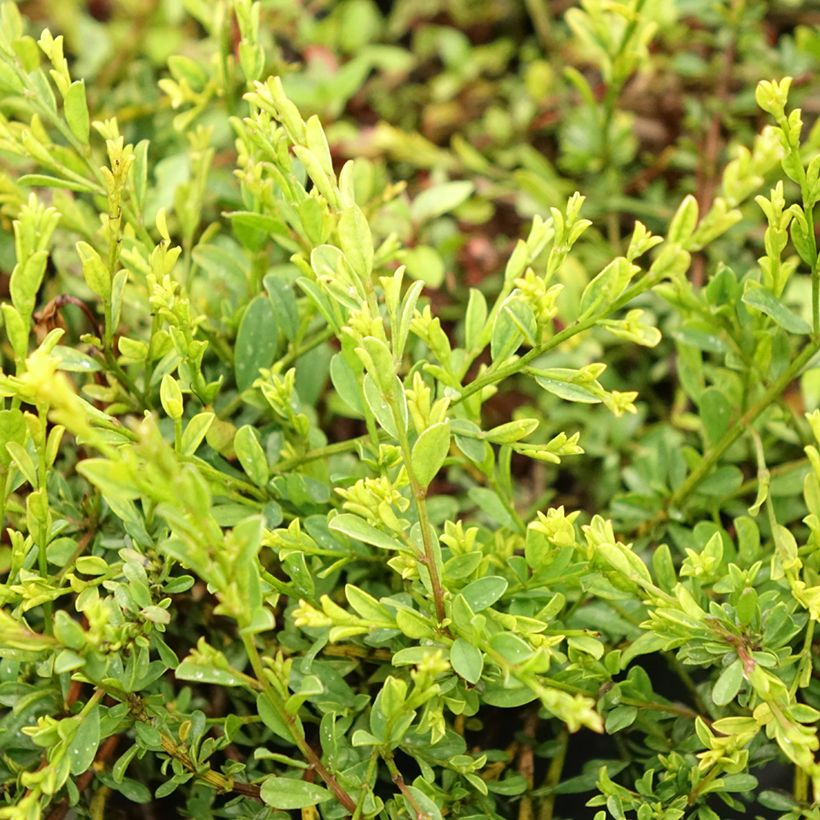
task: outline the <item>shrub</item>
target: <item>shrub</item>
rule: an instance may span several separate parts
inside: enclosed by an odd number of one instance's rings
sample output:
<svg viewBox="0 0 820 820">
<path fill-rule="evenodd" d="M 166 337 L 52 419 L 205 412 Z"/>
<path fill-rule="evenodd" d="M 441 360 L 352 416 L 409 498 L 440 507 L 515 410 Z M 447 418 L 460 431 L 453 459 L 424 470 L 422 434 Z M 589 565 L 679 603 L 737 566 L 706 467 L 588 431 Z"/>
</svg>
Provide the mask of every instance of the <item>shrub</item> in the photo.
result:
<svg viewBox="0 0 820 820">
<path fill-rule="evenodd" d="M 769 122 L 755 137 L 745 122 L 731 160 L 696 189 L 671 175 L 642 201 L 626 194 L 639 162 L 634 113 L 621 106 L 659 30 L 671 45 L 687 28 L 661 3 L 582 4 L 559 22 L 527 2 L 537 37 L 583 54 L 558 94 L 573 102 L 556 134 L 560 173 L 516 132 L 559 81 L 528 35 L 517 82 L 501 89 L 481 120 L 491 137 L 484 147 L 456 104 L 449 149 L 418 133 L 429 107 L 511 64 L 510 38 L 475 46 L 459 29 L 460 3 L 449 6 L 453 25 L 413 25 L 401 3 L 386 21 L 370 2 L 334 3 L 325 19 L 250 0 L 185 3 L 201 32 L 188 43 L 175 36 L 173 3 L 141 21 L 151 35 L 125 48 L 107 65 L 73 47 L 97 87 L 70 70 L 62 40 L 45 30 L 35 42 L 14 3 L 0 5 L 0 182 L 4 219 L 0 253 L 9 263 L 0 416 L 0 475 L 6 532 L 0 621 L 2 818 L 139 815 L 139 803 L 200 817 L 473 817 L 720 818 L 768 808 L 784 817 L 816 817 L 820 788 L 815 623 L 820 615 L 820 411 L 813 364 L 820 345 L 820 275 L 813 212 L 820 193 L 817 127 L 805 137 L 788 79 L 758 83 L 755 98 Z M 735 4 L 731 49 L 754 58 L 760 7 Z M 396 85 L 428 50 L 440 49 L 445 68 L 431 81 Z M 462 233 L 500 262 L 469 286 L 447 280 L 477 264 Z M 293 72 L 271 19 L 316 57 L 305 72 Z M 385 120 L 370 135 L 355 126 L 356 97 Z M 794 37 L 810 55 L 817 36 L 799 28 Z M 481 19 L 497 22 L 505 4 L 487 4 Z M 411 51 L 396 44 L 409 29 L 418 35 Z M 106 30 L 80 15 L 86 33 Z"/>
</svg>

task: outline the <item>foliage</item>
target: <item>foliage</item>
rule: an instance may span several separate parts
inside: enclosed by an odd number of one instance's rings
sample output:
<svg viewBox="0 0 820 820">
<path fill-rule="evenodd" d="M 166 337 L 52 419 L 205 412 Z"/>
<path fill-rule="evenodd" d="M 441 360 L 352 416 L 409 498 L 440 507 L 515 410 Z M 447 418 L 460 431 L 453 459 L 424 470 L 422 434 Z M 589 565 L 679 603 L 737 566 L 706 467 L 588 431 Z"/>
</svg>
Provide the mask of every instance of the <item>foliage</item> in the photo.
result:
<svg viewBox="0 0 820 820">
<path fill-rule="evenodd" d="M 25 10 L 65 32 L 65 39 L 26 20 L 13 2 L 0 4 L 0 262 L 8 269 L 0 382 L 0 500 L 6 528 L 0 554 L 1 818 L 140 816 L 141 804 L 196 817 L 494 817 L 718 818 L 767 811 L 786 818 L 819 817 L 819 693 L 815 625 L 820 615 L 820 273 L 813 211 L 820 196 L 820 127 L 804 128 L 798 104 L 820 51 L 817 33 L 792 18 L 772 47 L 760 33 L 777 22 L 766 2 L 584 2 L 553 17 L 546 2 L 398 2 L 385 12 L 368 0 L 320 3 L 185 0 L 127 8 L 43 2 Z M 679 103 L 680 130 L 652 152 L 652 123 L 635 98 L 669 91 Z"/>
</svg>

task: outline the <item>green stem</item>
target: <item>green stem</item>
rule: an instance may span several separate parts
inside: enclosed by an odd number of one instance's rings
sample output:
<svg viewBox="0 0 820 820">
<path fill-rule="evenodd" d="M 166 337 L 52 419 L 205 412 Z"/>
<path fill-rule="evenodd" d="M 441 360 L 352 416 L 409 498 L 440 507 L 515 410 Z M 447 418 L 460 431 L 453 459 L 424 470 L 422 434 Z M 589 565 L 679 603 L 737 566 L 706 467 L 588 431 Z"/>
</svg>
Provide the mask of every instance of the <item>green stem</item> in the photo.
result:
<svg viewBox="0 0 820 820">
<path fill-rule="evenodd" d="M 594 315 L 569 325 L 545 342 L 533 348 L 514 361 L 497 368 L 492 367 L 465 386 L 458 398 L 453 401 L 452 405 L 458 404 L 488 386 L 502 381 L 526 368 L 532 361 L 545 354 L 577 335 L 593 327 L 602 319 L 603 315 Z M 604 315 L 614 313 L 638 296 L 649 290 L 663 278 L 664 273 L 646 277 L 626 290 L 611 306 Z"/>
<path fill-rule="evenodd" d="M 543 788 L 549 789 L 549 793 L 540 803 L 537 820 L 552 820 L 553 816 L 556 797 L 554 790 L 560 781 L 568 749 L 569 739 L 569 733 L 565 730 L 558 736 L 559 749 L 551 761 L 548 769 Z"/>
<path fill-rule="evenodd" d="M 551 35 L 551 23 L 550 12 L 547 0 L 525 0 L 525 4 L 539 40 L 545 52 L 549 53 L 551 49 L 552 38 Z"/>
<path fill-rule="evenodd" d="M 364 804 L 368 795 L 372 793 L 372 785 L 375 779 L 379 756 L 378 751 L 374 749 L 370 758 L 366 775 L 363 783 L 363 787 L 358 800 L 352 820 L 360 820 L 364 809 Z"/>
<path fill-rule="evenodd" d="M 805 169 L 801 160 L 799 145 L 792 140 L 788 118 L 784 115 L 777 118 L 778 123 L 786 142 L 789 152 L 796 161 L 796 166 L 799 170 L 797 180 L 800 186 L 804 216 L 806 220 L 807 229 L 806 233 L 809 246 L 809 254 L 812 261 L 810 269 L 812 293 L 812 324 L 813 336 L 815 340 L 820 334 L 820 266 L 818 262 L 817 246 L 814 225 L 814 208 L 815 202 Z"/>
<path fill-rule="evenodd" d="M 649 701 L 644 701 L 632 698 L 622 697 L 619 702 L 624 705 L 628 705 L 633 706 L 638 709 L 649 711 L 658 711 L 683 717 L 693 720 L 699 717 L 707 723 L 711 722 L 695 710 L 681 704 L 670 703 L 666 704 Z"/>
<path fill-rule="evenodd" d="M 356 803 L 348 793 L 344 790 L 335 777 L 324 765 L 314 750 L 307 741 L 295 716 L 287 710 L 281 696 L 271 684 L 254 641 L 253 636 L 243 635 L 243 643 L 255 676 L 271 703 L 282 722 L 287 726 L 295 744 L 307 762 L 319 775 L 343 807 L 350 813 L 356 812 Z"/>
<path fill-rule="evenodd" d="M 801 687 L 807 687 L 811 681 L 811 675 L 814 655 L 812 651 L 815 627 L 815 620 L 810 617 L 808 621 L 807 628 L 802 650 L 800 654 L 800 663 L 790 687 L 790 697 L 796 698 L 797 690 Z"/>
<path fill-rule="evenodd" d="M 809 344 L 783 373 L 741 417 L 707 452 L 701 461 L 674 493 L 670 497 L 664 509 L 646 524 L 648 528 L 660 523 L 668 517 L 668 510 L 680 506 L 708 474 L 723 455 L 749 426 L 772 404 L 779 398 L 787 386 L 799 375 L 803 368 L 820 349 L 820 341 L 815 340 Z"/>
<path fill-rule="evenodd" d="M 238 783 L 205 765 L 195 762 L 182 747 L 177 744 L 170 735 L 160 731 L 160 738 L 163 751 L 194 775 L 196 779 L 221 793 L 235 792 L 244 796 L 261 802 L 260 787 L 254 784 Z M 134 718 L 139 721 L 150 724 L 154 722 L 144 702 L 138 695 L 119 691 L 110 686 L 106 686 L 106 693 L 127 704 Z"/>
<path fill-rule="evenodd" d="M 219 483 L 237 493 L 241 495 L 250 496 L 257 501 L 263 501 L 267 499 L 266 493 L 254 485 L 242 480 L 233 477 L 212 466 L 202 459 L 195 456 L 183 457 L 183 460 L 195 465 L 200 472 L 207 478 Z M 243 496 L 240 500 L 247 501 Z"/>
<path fill-rule="evenodd" d="M 430 820 L 430 815 L 420 808 L 413 795 L 409 790 L 404 780 L 403 776 L 396 766 L 392 753 L 388 751 L 384 751 L 382 755 L 392 779 L 394 783 L 407 801 L 411 808 L 414 814 L 414 820 Z"/>
<path fill-rule="evenodd" d="M 284 368 L 291 364 L 304 355 L 336 336 L 332 328 L 325 328 L 299 345 L 295 348 L 289 350 L 287 354 L 277 363 Z"/>
<path fill-rule="evenodd" d="M 97 687 L 91 696 L 76 716 L 81 720 L 88 716 L 94 706 L 100 702 L 106 693 L 102 687 Z"/>
<path fill-rule="evenodd" d="M 330 329 L 324 329 L 293 349 L 276 363 L 284 369 L 301 357 L 335 336 L 334 331 Z M 237 393 L 219 412 L 219 417 L 223 419 L 231 418 L 240 408 L 245 401 L 246 393 L 253 392 L 250 390 Z"/>
<path fill-rule="evenodd" d="M 803 457 L 769 468 L 769 475 L 770 481 L 774 481 L 777 477 L 785 475 L 791 472 L 808 469 L 809 465 L 807 458 Z M 741 498 L 746 495 L 757 490 L 759 483 L 759 477 L 756 476 L 742 483 L 728 498 Z"/>
<path fill-rule="evenodd" d="M 105 345 L 104 357 L 106 366 L 123 388 L 127 391 L 131 398 L 137 402 L 139 410 L 150 410 L 152 407 L 148 394 L 143 390 L 139 388 L 130 376 L 126 373 L 117 360 L 110 345 Z"/>
<path fill-rule="evenodd" d="M 426 503 L 426 487 L 422 486 L 415 475 L 412 464 L 412 456 L 406 432 L 402 428 L 400 415 L 391 400 L 395 426 L 399 432 L 399 443 L 404 463 L 416 508 L 421 534 L 424 553 L 423 562 L 429 573 L 437 620 L 440 625 L 445 619 L 444 597 L 439 566 L 440 562 L 440 555 L 436 549 L 430 536 L 431 526 Z"/>
<path fill-rule="evenodd" d="M 273 471 L 278 474 L 289 472 L 302 465 L 318 460 L 324 460 L 335 455 L 354 451 L 362 444 L 369 443 L 372 437 L 368 434 L 311 450 L 301 456 L 297 456 L 279 463 L 275 466 Z"/>
</svg>

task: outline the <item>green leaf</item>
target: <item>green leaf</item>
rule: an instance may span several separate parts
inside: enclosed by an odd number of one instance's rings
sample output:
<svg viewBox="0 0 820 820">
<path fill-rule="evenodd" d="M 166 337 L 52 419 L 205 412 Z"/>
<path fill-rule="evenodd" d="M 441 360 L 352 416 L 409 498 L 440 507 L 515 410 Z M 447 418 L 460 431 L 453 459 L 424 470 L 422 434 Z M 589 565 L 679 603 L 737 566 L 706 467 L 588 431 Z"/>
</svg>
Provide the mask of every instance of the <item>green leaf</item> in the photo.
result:
<svg viewBox="0 0 820 820">
<path fill-rule="evenodd" d="M 93 484 L 97 486 L 106 498 L 116 501 L 127 501 L 139 498 L 139 491 L 135 485 L 130 471 L 124 463 L 111 461 L 103 458 L 84 459 L 77 466 L 77 471 Z"/>
<path fill-rule="evenodd" d="M 172 420 L 179 420 L 182 416 L 184 409 L 182 393 L 178 383 L 174 377 L 167 373 L 162 378 L 160 388 L 160 398 L 163 409 Z"/>
<path fill-rule="evenodd" d="M 678 208 L 670 224 L 667 236 L 668 242 L 685 245 L 692 235 L 697 224 L 698 216 L 698 206 L 697 201 L 694 196 L 690 194 L 685 197 Z"/>
<path fill-rule="evenodd" d="M 130 802 L 140 804 L 146 804 L 152 801 L 152 796 L 151 792 L 143 783 L 127 777 L 125 777 L 118 783 L 112 781 L 112 788 L 120 793 Z"/>
<path fill-rule="evenodd" d="M 462 638 L 456 638 L 450 650 L 450 662 L 453 669 L 458 675 L 470 683 L 475 684 L 480 680 L 483 667 L 483 656 L 480 650 Z"/>
<path fill-rule="evenodd" d="M 516 529 L 516 523 L 512 517 L 497 493 L 487 487 L 472 487 L 468 492 L 468 496 L 477 506 L 480 512 L 494 523 L 508 529 Z"/>
<path fill-rule="evenodd" d="M 14 268 L 11 275 L 9 285 L 10 293 L 13 305 L 26 320 L 31 316 L 36 302 L 36 296 L 42 283 L 48 257 L 47 251 L 40 250 L 34 252 L 23 261 L 18 263 Z"/>
<path fill-rule="evenodd" d="M 744 477 L 742 471 L 737 467 L 733 465 L 727 465 L 718 468 L 711 473 L 697 485 L 696 492 L 699 494 L 713 496 L 727 496 L 732 493 L 742 484 Z"/>
<path fill-rule="evenodd" d="M 338 395 L 353 413 L 362 416 L 364 412 L 360 382 L 358 377 L 346 361 L 341 353 L 335 353 L 330 362 L 330 375 L 331 381 Z"/>
<path fill-rule="evenodd" d="M 423 432 L 419 437 L 413 447 L 411 457 L 413 473 L 422 487 L 427 487 L 441 468 L 448 454 L 450 446 L 450 426 L 448 420 L 434 424 Z"/>
<path fill-rule="evenodd" d="M 64 110 L 67 122 L 73 134 L 84 144 L 88 145 L 90 129 L 89 117 L 84 80 L 79 80 L 71 83 L 64 97 Z"/>
<path fill-rule="evenodd" d="M 503 596 L 508 586 L 507 580 L 499 576 L 488 576 L 472 582 L 461 590 L 461 594 L 474 612 L 478 612 L 491 606 Z"/>
<path fill-rule="evenodd" d="M 212 684 L 220 686 L 246 686 L 246 681 L 227 670 L 216 668 L 211 665 L 200 664 L 191 659 L 184 659 L 174 671 L 175 677 L 180 680 Z"/>
<path fill-rule="evenodd" d="M 564 400 L 583 403 L 601 403 L 600 390 L 597 383 L 585 384 L 580 384 L 542 376 L 536 376 L 535 381 L 542 388 Z"/>
<path fill-rule="evenodd" d="M 344 513 L 333 517 L 328 526 L 330 530 L 340 533 L 348 537 L 383 549 L 394 550 L 401 550 L 405 549 L 403 545 L 391 536 L 377 529 L 360 517 L 349 513 Z"/>
<path fill-rule="evenodd" d="M 807 322 L 788 308 L 771 292 L 759 284 L 749 281 L 742 297 L 743 303 L 760 311 L 771 318 L 774 322 L 788 332 L 794 334 L 808 334 L 812 330 Z"/>
<path fill-rule="evenodd" d="M 538 332 L 535 316 L 530 306 L 520 296 L 512 295 L 506 299 L 496 318 L 493 328 L 491 340 L 491 357 L 494 361 L 503 361 L 516 352 L 521 345 L 525 342 L 531 346 L 535 344 Z"/>
<path fill-rule="evenodd" d="M 109 299 L 111 291 L 111 275 L 99 254 L 88 242 L 81 241 L 76 244 L 76 249 L 81 261 L 85 281 L 91 291 L 104 299 Z"/>
<path fill-rule="evenodd" d="M 99 705 L 94 705 L 86 714 L 77 717 L 79 725 L 68 747 L 68 755 L 70 763 L 70 771 L 72 775 L 77 776 L 87 771 L 91 766 L 95 758 L 100 742 L 100 709 Z"/>
<path fill-rule="evenodd" d="M 216 417 L 214 413 L 210 412 L 201 412 L 192 417 L 188 423 L 182 435 L 180 450 L 181 454 L 187 456 L 193 456 L 207 434 Z"/>
<path fill-rule="evenodd" d="M 722 790 L 729 792 L 743 792 L 753 794 L 758 786 L 758 779 L 753 775 L 746 773 L 735 773 L 735 774 L 722 775 L 721 779 L 723 786 Z"/>
<path fill-rule="evenodd" d="M 269 469 L 265 453 L 259 441 L 258 435 L 255 429 L 249 425 L 245 425 L 236 432 L 234 440 L 234 450 L 245 472 L 257 486 L 263 487 L 267 482 L 269 475 Z"/>
<path fill-rule="evenodd" d="M 699 405 L 701 413 L 701 417 L 707 436 L 708 443 L 713 444 L 717 442 L 729 428 L 730 421 L 734 412 L 732 405 L 721 390 L 715 387 L 710 387 L 703 391 L 699 399 Z"/>
<path fill-rule="evenodd" d="M 35 489 L 38 485 L 37 469 L 33 460 L 25 447 L 16 441 L 10 441 L 6 443 L 6 451 L 27 482 Z"/>
<path fill-rule="evenodd" d="M 588 283 L 582 295 L 579 308 L 579 315 L 583 317 L 589 316 L 602 309 L 603 313 L 607 313 L 611 310 L 611 306 L 621 295 L 634 275 L 640 270 L 639 266 L 630 262 L 624 257 L 617 257 L 608 264 Z"/>
<path fill-rule="evenodd" d="M 338 231 L 341 248 L 348 263 L 361 280 L 369 278 L 373 268 L 374 253 L 372 236 L 369 224 L 361 209 L 355 205 L 344 210 L 339 219 Z"/>
<path fill-rule="evenodd" d="M 428 245 L 419 245 L 404 251 L 399 258 L 406 267 L 409 274 L 412 278 L 420 281 L 429 288 L 439 288 L 443 282 L 446 271 L 445 262 L 435 248 Z"/>
<path fill-rule="evenodd" d="M 464 202 L 472 193 L 474 189 L 473 183 L 468 181 L 453 181 L 433 186 L 422 191 L 414 200 L 410 208 L 411 218 L 417 225 L 452 211 Z"/>
<path fill-rule="evenodd" d="M 490 641 L 490 645 L 494 651 L 501 655 L 508 663 L 513 664 L 523 663 L 533 655 L 533 649 L 529 644 L 517 635 L 511 632 L 502 632 L 493 636 Z"/>
<path fill-rule="evenodd" d="M 420 789 L 414 786 L 407 786 L 406 791 L 403 795 L 403 801 L 409 817 L 423 817 L 427 820 L 443 820 L 442 812 L 437 803 Z"/>
<path fill-rule="evenodd" d="M 744 678 L 742 661 L 738 658 L 725 668 L 715 683 L 712 690 L 712 698 L 714 703 L 718 706 L 724 706 L 732 702 L 737 695 L 743 683 Z"/>
<path fill-rule="evenodd" d="M 486 300 L 482 292 L 475 288 L 471 288 L 465 318 L 465 348 L 469 351 L 473 351 L 480 347 L 485 328 L 488 312 Z"/>
<path fill-rule="evenodd" d="M 292 744 L 293 738 L 292 733 L 288 725 L 280 715 L 271 698 L 267 693 L 261 693 L 257 696 L 256 705 L 256 709 L 264 724 L 279 737 Z"/>
<path fill-rule="evenodd" d="M 529 687 L 519 686 L 512 687 L 501 684 L 495 684 L 484 689 L 483 700 L 487 705 L 508 709 L 515 708 L 531 702 L 536 699 L 537 695 Z"/>
<path fill-rule="evenodd" d="M 270 776 L 263 781 L 261 787 L 261 797 L 266 804 L 282 810 L 294 810 L 304 808 L 326 802 L 332 798 L 332 794 L 324 788 L 315 784 L 300 779 Z"/>
<path fill-rule="evenodd" d="M 99 189 L 89 183 L 84 183 L 78 180 L 70 179 L 65 179 L 44 174 L 27 174 L 22 176 L 17 180 L 20 185 L 31 187 L 39 187 L 63 189 L 87 193 L 100 193 Z"/>
<path fill-rule="evenodd" d="M 764 807 L 772 810 L 786 812 L 792 811 L 799 808 L 799 804 L 797 803 L 792 795 L 786 792 L 770 790 L 765 790 L 758 795 L 758 802 Z"/>
<path fill-rule="evenodd" d="M 99 361 L 75 348 L 61 345 L 56 345 L 52 352 L 52 356 L 59 361 L 58 369 L 68 372 L 97 372 L 103 369 Z"/>
<path fill-rule="evenodd" d="M 259 375 L 259 369 L 270 367 L 276 359 L 278 348 L 278 329 L 273 308 L 268 297 L 259 295 L 250 302 L 243 315 L 237 334 L 234 355 L 235 376 L 238 389 L 244 390 L 250 387 Z"/>
<path fill-rule="evenodd" d="M 345 585 L 345 595 L 350 605 L 353 609 L 361 618 L 375 622 L 390 620 L 390 613 L 388 609 L 372 596 L 352 584 Z"/>
<path fill-rule="evenodd" d="M 396 439 L 400 438 L 400 432 L 396 426 L 396 420 L 383 392 L 379 387 L 375 379 L 369 373 L 364 376 L 363 382 L 364 394 L 366 403 L 379 425 L 383 427 L 389 435 Z M 399 420 L 402 428 L 401 433 L 407 430 L 408 414 L 408 408 L 403 386 L 398 376 L 394 375 L 390 385 L 390 391 L 398 404 L 399 414 Z"/>
<path fill-rule="evenodd" d="M 637 716 L 638 712 L 637 707 L 626 705 L 617 706 L 607 714 L 605 722 L 605 729 L 608 734 L 614 734 L 633 724 Z"/>
<path fill-rule="evenodd" d="M 526 438 L 534 432 L 539 425 L 539 420 L 529 418 L 525 419 L 521 419 L 506 423 L 493 428 L 485 434 L 486 440 L 496 444 L 510 444 Z"/>
</svg>

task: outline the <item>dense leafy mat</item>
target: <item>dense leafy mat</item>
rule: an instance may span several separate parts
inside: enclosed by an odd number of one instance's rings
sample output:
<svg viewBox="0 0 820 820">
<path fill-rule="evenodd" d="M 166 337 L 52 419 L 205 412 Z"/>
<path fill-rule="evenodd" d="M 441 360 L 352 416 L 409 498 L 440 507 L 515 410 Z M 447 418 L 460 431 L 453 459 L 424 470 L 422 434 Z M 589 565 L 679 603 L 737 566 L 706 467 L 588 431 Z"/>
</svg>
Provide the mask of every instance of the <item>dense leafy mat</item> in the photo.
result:
<svg viewBox="0 0 820 820">
<path fill-rule="evenodd" d="M 820 615 L 820 279 L 814 212 L 820 191 L 817 13 L 801 3 L 699 0 L 555 0 L 314 0 L 172 0 L 6 3 L 0 5 L 0 279 L 2 291 L 0 629 L 0 818 L 124 817 L 385 818 L 698 818 L 819 816 L 817 619 Z"/>
</svg>

